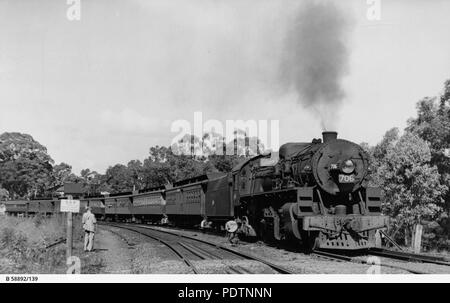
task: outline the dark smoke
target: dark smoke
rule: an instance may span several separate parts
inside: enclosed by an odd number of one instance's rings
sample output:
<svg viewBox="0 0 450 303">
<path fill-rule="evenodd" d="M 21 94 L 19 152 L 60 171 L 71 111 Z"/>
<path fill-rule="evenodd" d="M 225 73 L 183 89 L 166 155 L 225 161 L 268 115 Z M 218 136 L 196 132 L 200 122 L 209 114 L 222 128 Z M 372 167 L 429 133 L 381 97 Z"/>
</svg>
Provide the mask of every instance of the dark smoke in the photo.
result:
<svg viewBox="0 0 450 303">
<path fill-rule="evenodd" d="M 290 88 L 294 88 L 299 95 L 299 102 L 318 115 L 324 129 L 329 128 L 335 122 L 337 110 L 345 97 L 345 93 L 342 87 L 342 79 L 348 71 L 348 65 L 349 51 L 347 45 L 347 40 L 350 27 L 349 16 L 340 8 L 330 1 L 306 1 L 299 9 L 288 31 L 284 47 L 285 51 L 282 66 L 283 83 Z"/>
</svg>

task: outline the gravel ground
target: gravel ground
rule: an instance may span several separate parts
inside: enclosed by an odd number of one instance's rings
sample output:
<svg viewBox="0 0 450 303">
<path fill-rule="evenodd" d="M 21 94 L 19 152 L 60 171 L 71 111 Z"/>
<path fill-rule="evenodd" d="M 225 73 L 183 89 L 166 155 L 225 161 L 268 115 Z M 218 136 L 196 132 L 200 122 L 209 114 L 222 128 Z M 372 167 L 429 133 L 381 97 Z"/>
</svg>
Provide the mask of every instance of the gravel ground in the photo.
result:
<svg viewBox="0 0 450 303">
<path fill-rule="evenodd" d="M 134 258 L 132 266 L 132 273 L 137 274 L 189 274 L 193 273 L 187 265 L 166 248 L 166 246 L 154 241 L 151 243 L 138 244 L 136 249 L 134 252 Z"/>
<path fill-rule="evenodd" d="M 450 266 L 447 266 L 429 263 L 407 262 L 383 257 L 379 257 L 381 264 L 392 265 L 401 267 L 412 270 L 430 274 L 450 274 Z M 382 272 L 384 271 L 385 267 L 382 267 Z M 361 259 L 363 258 L 358 258 Z"/>
<path fill-rule="evenodd" d="M 124 274 L 187 274 L 192 273 L 185 263 L 183 262 L 168 249 L 163 244 L 131 231 L 121 229 L 113 227 L 100 226 L 96 241 L 97 248 L 106 265 L 102 273 Z"/>
<path fill-rule="evenodd" d="M 100 226 L 98 236 L 96 236 L 96 244 L 100 254 L 105 263 L 104 273 L 158 274 L 192 274 L 192 270 L 169 249 L 159 242 L 131 231 L 109 226 Z M 177 230 L 177 232 L 190 236 L 210 241 L 265 259 L 299 274 L 366 274 L 370 268 L 369 265 L 345 262 L 339 262 L 319 257 L 269 246 L 261 242 L 251 243 L 241 242 L 236 246 L 231 246 L 225 237 L 186 230 Z M 267 266 L 256 261 L 246 260 L 236 260 L 227 259 L 223 260 L 211 260 L 191 261 L 201 274 L 224 274 L 234 267 L 258 274 L 271 274 L 275 272 Z M 416 263 L 411 263 L 384 258 L 380 258 L 382 264 L 388 264 L 428 273 L 446 274 L 450 273 L 450 267 L 432 264 Z M 381 274 L 410 274 L 407 270 L 381 266 Z M 366 255 L 354 259 L 367 260 Z M 164 228 L 151 226 L 156 229 L 168 230 Z"/>
<path fill-rule="evenodd" d="M 131 263 L 132 258 L 130 250 L 131 246 L 129 245 L 118 236 L 108 231 L 99 228 L 95 237 L 94 248 L 96 253 L 103 259 L 104 263 L 104 267 L 101 273 L 124 274 L 131 273 Z"/>
<path fill-rule="evenodd" d="M 301 253 L 273 247 L 261 242 L 253 243 L 241 242 L 235 247 L 231 246 L 225 237 L 202 233 L 203 232 L 184 230 L 175 230 L 178 232 L 201 239 L 215 242 L 232 248 L 250 254 L 269 260 L 274 263 L 290 269 L 296 273 L 305 274 L 366 274 L 370 267 L 369 265 L 345 262 L 341 262 L 333 261 Z M 413 263 L 394 260 L 387 258 L 380 258 L 382 264 L 393 265 L 431 274 L 450 274 L 450 267 L 433 264 L 421 263 Z M 406 270 L 381 266 L 381 274 L 409 274 L 410 272 Z M 151 226 L 152 228 L 168 230 L 164 228 Z M 367 260 L 367 257 L 360 257 L 359 260 Z"/>
<path fill-rule="evenodd" d="M 204 260 L 202 261 L 194 261 L 193 263 L 199 271 L 203 274 L 225 274 L 232 268 L 244 269 L 253 274 L 272 274 L 275 272 L 267 266 L 256 261 L 246 260 Z"/>
<path fill-rule="evenodd" d="M 193 272 L 184 262 L 163 244 L 159 242 L 139 234 L 131 231 L 109 226 L 100 226 L 96 240 L 97 250 L 103 259 L 105 264 L 104 273 L 158 274 L 192 274 Z M 198 271 L 203 274 L 224 274 L 230 271 L 230 267 L 234 267 L 239 270 L 246 270 L 253 273 L 264 274 L 269 274 L 274 273 L 272 269 L 265 265 L 255 261 L 245 260 L 236 260 L 226 259 L 220 260 L 213 259 L 209 260 L 203 260 L 191 261 Z"/>
</svg>

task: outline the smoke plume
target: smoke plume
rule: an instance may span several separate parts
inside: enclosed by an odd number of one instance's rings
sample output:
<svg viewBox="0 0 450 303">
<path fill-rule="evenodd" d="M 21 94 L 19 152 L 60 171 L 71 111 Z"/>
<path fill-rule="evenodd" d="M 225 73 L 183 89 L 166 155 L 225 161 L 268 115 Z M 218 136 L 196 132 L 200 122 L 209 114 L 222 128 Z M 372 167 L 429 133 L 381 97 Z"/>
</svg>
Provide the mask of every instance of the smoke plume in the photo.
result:
<svg viewBox="0 0 450 303">
<path fill-rule="evenodd" d="M 285 86 L 295 89 L 299 96 L 300 103 L 319 116 L 323 130 L 332 127 L 337 117 L 337 112 L 345 96 L 345 92 L 342 86 L 342 79 L 348 71 L 348 65 L 349 51 L 347 45 L 347 40 L 350 27 L 349 16 L 340 8 L 330 1 L 315 1 L 309 0 L 300 6 L 291 26 L 288 31 L 284 45 L 285 49 L 282 62 L 282 80 Z"/>
</svg>

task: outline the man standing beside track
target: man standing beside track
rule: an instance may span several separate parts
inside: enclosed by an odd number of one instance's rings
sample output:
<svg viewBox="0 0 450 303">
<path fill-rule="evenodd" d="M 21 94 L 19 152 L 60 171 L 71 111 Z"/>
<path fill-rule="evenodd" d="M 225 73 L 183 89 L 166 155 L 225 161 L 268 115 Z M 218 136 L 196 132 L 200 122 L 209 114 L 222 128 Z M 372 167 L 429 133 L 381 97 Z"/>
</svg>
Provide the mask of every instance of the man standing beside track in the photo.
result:
<svg viewBox="0 0 450 303">
<path fill-rule="evenodd" d="M 84 251 L 91 251 L 93 250 L 93 246 L 94 238 L 96 227 L 96 220 L 95 216 L 91 211 L 91 210 L 90 206 L 86 207 L 86 211 L 83 215 L 82 220 L 83 228 L 85 232 L 84 247 Z"/>
</svg>

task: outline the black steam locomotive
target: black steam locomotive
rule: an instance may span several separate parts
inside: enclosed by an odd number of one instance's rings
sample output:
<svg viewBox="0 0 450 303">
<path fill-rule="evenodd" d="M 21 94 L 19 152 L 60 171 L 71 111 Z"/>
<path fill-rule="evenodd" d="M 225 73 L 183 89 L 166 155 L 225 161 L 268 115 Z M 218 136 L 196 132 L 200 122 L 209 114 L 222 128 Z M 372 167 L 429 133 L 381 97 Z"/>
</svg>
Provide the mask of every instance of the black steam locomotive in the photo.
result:
<svg viewBox="0 0 450 303">
<path fill-rule="evenodd" d="M 287 238 L 298 239 L 309 247 L 337 249 L 361 249 L 374 246 L 376 230 L 388 228 L 388 218 L 381 215 L 381 206 L 382 198 L 380 188 L 367 187 L 368 156 L 359 145 L 342 139 L 337 139 L 337 132 L 323 132 L 323 140 L 315 139 L 310 143 L 286 143 L 279 148 L 279 160 L 271 163 L 269 156 L 258 156 L 236 168 L 235 183 L 237 191 L 233 197 L 239 200 L 239 209 L 249 217 L 253 226 L 258 226 L 258 231 L 261 237 L 279 240 Z"/>
<path fill-rule="evenodd" d="M 388 218 L 381 215 L 382 198 L 380 189 L 367 186 L 366 178 L 368 173 L 368 156 L 360 146 L 351 142 L 337 138 L 337 132 L 323 132 L 323 140 L 315 139 L 310 143 L 288 143 L 281 146 L 278 154 L 258 155 L 238 165 L 229 173 L 214 173 L 176 182 L 168 186 L 147 190 L 96 197 L 86 197 L 81 199 L 82 206 L 90 205 L 97 217 L 109 220 L 193 226 L 222 229 L 227 221 L 234 220 L 238 222 L 238 233 L 250 237 L 258 237 L 268 241 L 290 239 L 303 244 L 308 248 L 324 248 L 350 250 L 369 248 L 375 245 L 375 234 L 378 229 L 386 229 L 388 225 Z M 59 212 L 59 200 L 50 201 L 12 201 L 5 203 L 8 213 L 19 213 L 32 214 L 42 212 L 47 214 Z"/>
</svg>

